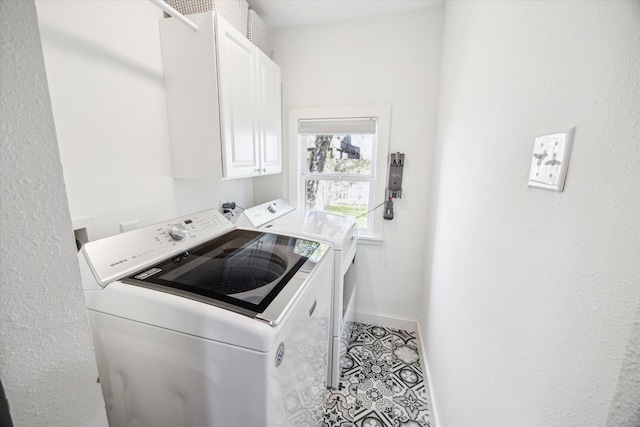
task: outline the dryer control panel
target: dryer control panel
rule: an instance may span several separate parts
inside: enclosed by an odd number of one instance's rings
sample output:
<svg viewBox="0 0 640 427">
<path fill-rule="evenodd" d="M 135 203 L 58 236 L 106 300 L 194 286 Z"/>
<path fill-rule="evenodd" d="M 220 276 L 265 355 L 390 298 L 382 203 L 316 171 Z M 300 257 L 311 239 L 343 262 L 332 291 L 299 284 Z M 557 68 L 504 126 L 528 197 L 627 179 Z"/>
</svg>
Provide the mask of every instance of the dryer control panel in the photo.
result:
<svg viewBox="0 0 640 427">
<path fill-rule="evenodd" d="M 102 239 L 86 243 L 81 250 L 81 256 L 85 257 L 98 283 L 103 287 L 112 282 L 169 257 L 179 254 L 195 246 L 233 230 L 235 226 L 231 223 L 217 210 L 212 209 L 159 223 Z"/>
<path fill-rule="evenodd" d="M 281 217 L 296 209 L 284 199 L 278 199 L 276 200 L 270 201 L 253 207 L 245 209 L 243 213 L 254 228 L 259 228 L 273 220 Z"/>
</svg>

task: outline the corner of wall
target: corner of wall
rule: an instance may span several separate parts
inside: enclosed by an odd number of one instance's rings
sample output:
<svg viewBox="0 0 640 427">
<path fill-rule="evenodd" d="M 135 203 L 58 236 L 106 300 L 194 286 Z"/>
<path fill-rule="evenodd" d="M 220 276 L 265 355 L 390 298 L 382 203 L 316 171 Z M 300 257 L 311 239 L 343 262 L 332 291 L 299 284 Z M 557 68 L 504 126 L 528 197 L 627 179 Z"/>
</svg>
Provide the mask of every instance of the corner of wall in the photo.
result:
<svg viewBox="0 0 640 427">
<path fill-rule="evenodd" d="M 439 427 L 440 423 L 438 415 L 436 400 L 431 373 L 424 337 L 422 333 L 421 322 L 417 321 L 416 326 L 420 347 L 419 351 L 422 356 L 420 359 L 426 382 L 427 382 L 428 386 L 429 399 L 431 404 L 431 412 L 434 422 L 432 427 Z"/>
</svg>

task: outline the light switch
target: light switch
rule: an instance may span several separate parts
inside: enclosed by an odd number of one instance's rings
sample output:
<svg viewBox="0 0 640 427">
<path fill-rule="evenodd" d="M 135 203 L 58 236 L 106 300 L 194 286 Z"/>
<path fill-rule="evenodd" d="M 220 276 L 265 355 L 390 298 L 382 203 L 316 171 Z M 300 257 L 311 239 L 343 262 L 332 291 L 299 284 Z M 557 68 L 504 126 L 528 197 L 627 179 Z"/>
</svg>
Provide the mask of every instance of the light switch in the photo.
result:
<svg viewBox="0 0 640 427">
<path fill-rule="evenodd" d="M 529 187 L 536 187 L 561 192 L 563 190 L 568 166 L 572 143 L 574 127 L 568 132 L 542 136 L 535 138 L 533 153 L 529 178 L 528 183 Z"/>
</svg>

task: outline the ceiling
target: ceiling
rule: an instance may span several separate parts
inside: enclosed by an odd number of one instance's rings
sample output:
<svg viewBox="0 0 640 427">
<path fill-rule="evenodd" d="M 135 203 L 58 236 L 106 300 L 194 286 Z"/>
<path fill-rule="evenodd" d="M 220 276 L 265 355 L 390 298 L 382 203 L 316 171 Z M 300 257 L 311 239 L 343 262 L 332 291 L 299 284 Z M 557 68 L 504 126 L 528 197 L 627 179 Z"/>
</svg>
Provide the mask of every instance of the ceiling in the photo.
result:
<svg viewBox="0 0 640 427">
<path fill-rule="evenodd" d="M 444 0 L 248 0 L 251 9 L 255 10 L 268 27 L 272 29 L 340 21 L 352 20 L 361 18 L 408 13 L 444 4 Z"/>
</svg>

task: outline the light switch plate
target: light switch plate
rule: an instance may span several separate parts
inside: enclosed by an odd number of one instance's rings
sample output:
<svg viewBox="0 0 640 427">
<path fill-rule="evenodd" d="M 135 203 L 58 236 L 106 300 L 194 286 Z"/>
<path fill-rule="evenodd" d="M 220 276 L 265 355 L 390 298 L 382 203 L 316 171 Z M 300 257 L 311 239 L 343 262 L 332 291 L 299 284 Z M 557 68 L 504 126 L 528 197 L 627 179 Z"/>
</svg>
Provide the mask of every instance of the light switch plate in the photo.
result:
<svg viewBox="0 0 640 427">
<path fill-rule="evenodd" d="M 560 192 L 563 191 L 569 160 L 575 127 L 570 130 L 565 133 L 560 133 L 536 137 L 535 140 L 528 183 L 529 187 L 536 187 Z"/>
</svg>

